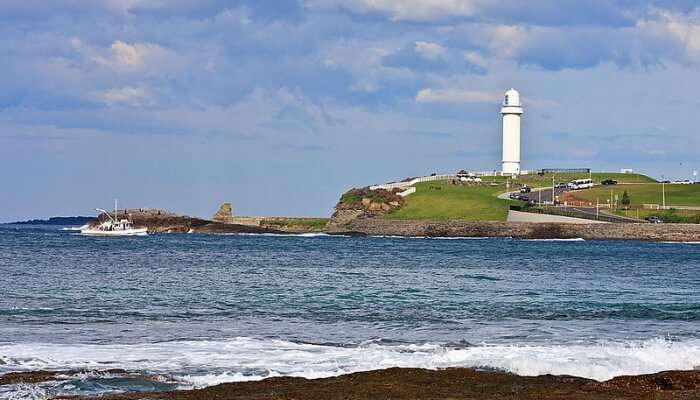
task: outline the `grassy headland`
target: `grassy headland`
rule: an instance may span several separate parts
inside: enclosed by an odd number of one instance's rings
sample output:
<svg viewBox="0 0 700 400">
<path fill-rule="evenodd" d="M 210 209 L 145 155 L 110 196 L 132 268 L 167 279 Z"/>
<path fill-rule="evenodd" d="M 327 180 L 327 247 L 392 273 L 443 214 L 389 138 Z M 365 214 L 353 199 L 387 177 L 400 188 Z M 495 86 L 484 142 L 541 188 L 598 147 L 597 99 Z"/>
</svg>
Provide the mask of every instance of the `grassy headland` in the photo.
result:
<svg viewBox="0 0 700 400">
<path fill-rule="evenodd" d="M 544 188 L 551 187 L 552 183 L 569 182 L 575 179 L 585 179 L 591 177 L 596 185 L 607 179 L 613 179 L 622 185 L 613 188 L 622 188 L 655 186 L 656 181 L 646 175 L 597 172 L 591 174 L 581 173 L 543 174 L 523 175 L 515 179 L 503 176 L 482 177 L 482 182 L 464 184 L 450 180 L 419 183 L 415 185 L 416 192 L 402 198 L 395 193 L 404 189 L 386 190 L 353 189 L 343 194 L 336 208 L 338 210 L 348 209 L 376 211 L 372 216 L 393 220 L 443 220 L 506 221 L 510 205 L 522 205 L 522 202 L 500 199 L 498 195 L 505 192 L 518 190 L 523 184 L 535 188 Z"/>
<path fill-rule="evenodd" d="M 453 185 L 448 182 L 435 181 L 416 184 L 416 192 L 404 198 L 404 206 L 386 215 L 385 218 L 392 219 L 465 219 L 479 221 L 504 221 L 508 213 L 509 205 L 516 203 L 508 200 L 497 199 L 497 195 L 506 191 L 504 183 L 473 185 Z"/>
</svg>

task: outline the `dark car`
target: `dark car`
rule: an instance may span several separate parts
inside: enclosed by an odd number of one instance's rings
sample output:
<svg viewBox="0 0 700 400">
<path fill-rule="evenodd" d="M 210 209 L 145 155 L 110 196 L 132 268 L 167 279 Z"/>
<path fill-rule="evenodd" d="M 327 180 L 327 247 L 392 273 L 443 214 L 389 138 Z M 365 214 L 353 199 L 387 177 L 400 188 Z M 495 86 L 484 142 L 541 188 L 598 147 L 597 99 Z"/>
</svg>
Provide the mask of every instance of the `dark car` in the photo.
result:
<svg viewBox="0 0 700 400">
<path fill-rule="evenodd" d="M 530 200 L 528 196 L 525 196 L 521 195 L 517 197 L 517 200 L 523 201 L 525 202 L 529 202 Z"/>
<path fill-rule="evenodd" d="M 616 180 L 610 179 L 606 179 L 600 182 L 602 183 L 600 184 L 605 185 L 616 185 L 618 182 Z"/>
<path fill-rule="evenodd" d="M 532 191 L 530 187 L 526 186 L 524 186 L 520 188 L 520 192 L 523 193 L 530 193 Z"/>
<path fill-rule="evenodd" d="M 658 223 L 663 223 L 662 219 L 657 216 L 651 216 L 646 218 L 646 219 L 649 223 L 660 224 Z"/>
</svg>

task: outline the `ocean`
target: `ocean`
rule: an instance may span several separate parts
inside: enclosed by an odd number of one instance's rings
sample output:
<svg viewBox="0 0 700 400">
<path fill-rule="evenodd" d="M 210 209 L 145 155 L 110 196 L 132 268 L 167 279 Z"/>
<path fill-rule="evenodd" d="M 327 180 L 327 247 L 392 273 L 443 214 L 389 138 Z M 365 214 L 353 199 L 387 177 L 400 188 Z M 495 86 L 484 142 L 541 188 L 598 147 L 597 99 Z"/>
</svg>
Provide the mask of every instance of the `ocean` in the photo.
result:
<svg viewBox="0 0 700 400">
<path fill-rule="evenodd" d="M 277 376 L 326 377 L 353 372 L 392 367 L 442 368 L 455 366 L 500 370 L 522 375 L 565 374 L 604 380 L 615 376 L 700 367 L 700 244 L 623 241 L 398 238 L 394 237 L 350 237 L 319 235 L 215 235 L 178 234 L 131 238 L 94 238 L 51 227 L 0 226 L 0 373 L 40 370 L 85 370 L 48 383 L 0 386 L 0 399 L 47 398 L 61 394 L 99 394 L 124 391 L 184 389 Z M 97 371 L 120 368 L 139 375 Z"/>
</svg>

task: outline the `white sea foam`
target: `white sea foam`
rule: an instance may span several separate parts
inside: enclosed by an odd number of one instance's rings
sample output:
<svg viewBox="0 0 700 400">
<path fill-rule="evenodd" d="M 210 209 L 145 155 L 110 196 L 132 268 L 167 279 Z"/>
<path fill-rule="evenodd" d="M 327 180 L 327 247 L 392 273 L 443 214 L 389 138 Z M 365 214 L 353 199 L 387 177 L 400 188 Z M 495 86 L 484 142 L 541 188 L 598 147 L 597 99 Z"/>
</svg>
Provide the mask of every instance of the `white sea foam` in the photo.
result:
<svg viewBox="0 0 700 400">
<path fill-rule="evenodd" d="M 343 235 L 331 234 L 320 232 L 313 233 L 236 233 L 232 235 L 249 236 L 254 236 L 277 237 L 298 237 L 305 238 L 328 237 L 351 237 L 347 235 Z"/>
<path fill-rule="evenodd" d="M 297 343 L 280 340 L 263 340 L 242 337 L 221 341 L 187 341 L 121 345 L 13 344 L 0 346 L 0 372 L 46 369 L 58 370 L 122 368 L 172 376 L 182 382 L 183 388 L 206 386 L 226 382 L 264 379 L 271 376 L 293 376 L 311 378 L 329 377 L 354 372 L 393 367 L 437 368 L 452 367 L 474 367 L 493 368 L 527 376 L 546 374 L 564 374 L 604 380 L 621 375 L 649 373 L 674 369 L 691 369 L 700 365 L 700 340 L 677 342 L 661 339 L 654 339 L 642 342 L 559 345 L 481 345 L 463 348 L 454 348 L 433 344 L 411 345 L 386 345 L 373 342 L 356 347 L 340 347 Z"/>
<path fill-rule="evenodd" d="M 8 385 L 0 386 L 0 400 L 42 400 L 50 398 L 50 396 L 45 389 L 37 385 L 21 384 L 17 384 L 13 385 Z"/>
<path fill-rule="evenodd" d="M 581 242 L 586 240 L 582 238 L 549 238 L 547 239 L 522 239 L 525 241 L 536 241 L 555 242 Z"/>
<path fill-rule="evenodd" d="M 441 236 L 411 236 L 389 235 L 370 235 L 370 237 L 378 238 L 401 239 L 417 239 L 440 240 L 476 240 L 499 239 L 512 239 L 512 237 L 477 237 L 457 236 L 453 237 Z"/>
<path fill-rule="evenodd" d="M 77 227 L 64 227 L 60 229 L 63 231 L 80 231 L 89 227 L 89 224 L 87 224 Z"/>
</svg>

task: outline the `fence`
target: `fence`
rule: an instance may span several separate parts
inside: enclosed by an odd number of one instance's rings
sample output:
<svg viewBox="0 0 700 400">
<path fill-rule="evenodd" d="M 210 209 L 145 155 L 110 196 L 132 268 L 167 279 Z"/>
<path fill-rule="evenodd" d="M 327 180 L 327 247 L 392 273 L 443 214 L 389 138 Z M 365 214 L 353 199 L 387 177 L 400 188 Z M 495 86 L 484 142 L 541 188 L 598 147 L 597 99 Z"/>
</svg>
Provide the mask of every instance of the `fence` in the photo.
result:
<svg viewBox="0 0 700 400">
<path fill-rule="evenodd" d="M 386 184 L 370 186 L 370 190 L 375 190 L 379 189 L 390 190 L 397 188 L 401 189 L 409 187 L 414 185 L 418 183 L 432 181 L 446 180 L 457 179 L 457 175 L 453 174 L 445 174 L 441 175 L 437 175 L 421 177 L 415 178 L 409 181 L 389 183 Z"/>
<path fill-rule="evenodd" d="M 543 174 L 541 175 L 552 173 L 590 173 L 592 169 L 588 168 L 565 168 L 561 169 L 540 169 L 537 174 Z"/>
<path fill-rule="evenodd" d="M 645 209 L 660 210 L 670 210 L 674 209 L 679 210 L 700 210 L 700 207 L 696 206 L 664 206 L 657 204 L 643 204 L 643 208 Z"/>
<path fill-rule="evenodd" d="M 416 192 L 416 188 L 415 187 L 411 187 L 402 192 L 397 193 L 399 196 L 404 197 L 405 197 Z"/>
</svg>

